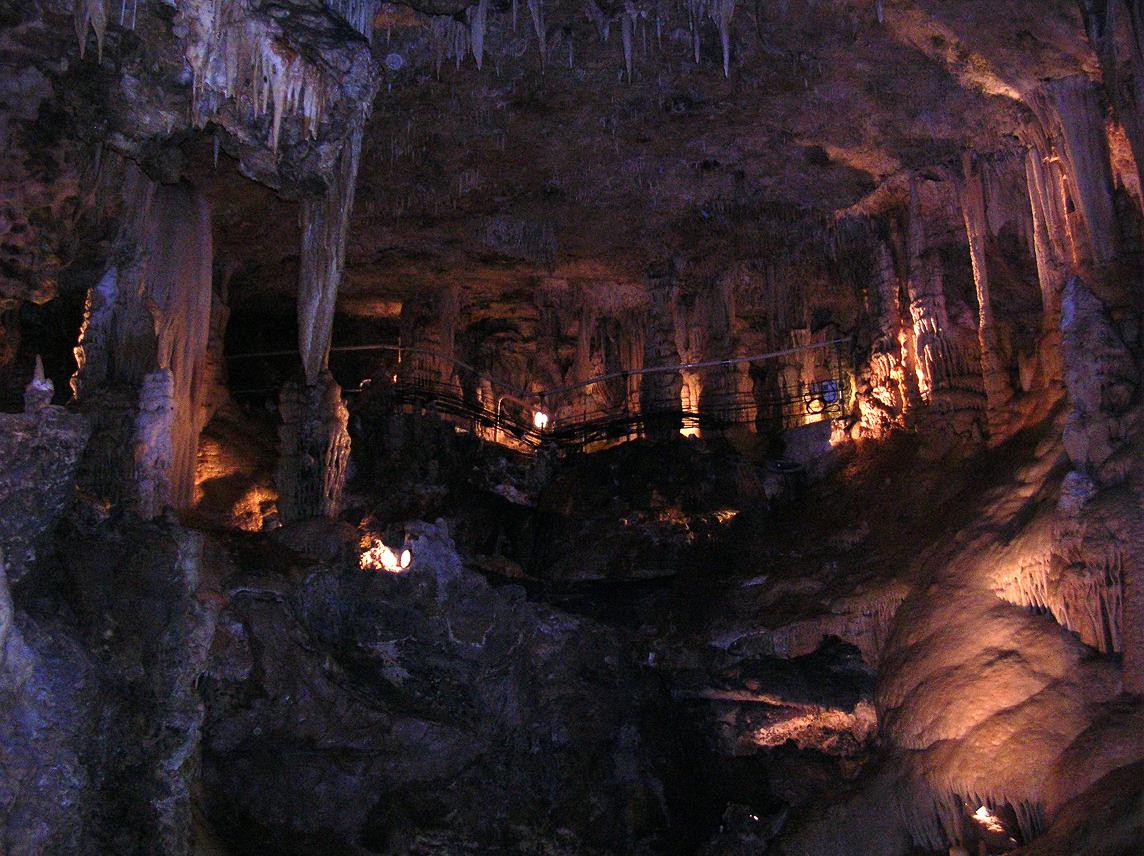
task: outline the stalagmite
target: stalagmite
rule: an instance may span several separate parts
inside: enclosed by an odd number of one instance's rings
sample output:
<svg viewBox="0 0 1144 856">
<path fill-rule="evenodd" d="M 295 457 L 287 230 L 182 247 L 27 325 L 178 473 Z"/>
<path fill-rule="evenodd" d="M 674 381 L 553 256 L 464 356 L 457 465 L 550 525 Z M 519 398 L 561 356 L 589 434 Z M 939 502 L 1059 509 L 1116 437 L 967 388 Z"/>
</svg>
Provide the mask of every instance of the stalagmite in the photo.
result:
<svg viewBox="0 0 1144 856">
<path fill-rule="evenodd" d="M 302 384 L 288 384 L 280 394 L 279 458 L 276 479 L 279 494 L 278 510 L 283 521 L 295 521 L 318 517 L 334 517 L 339 513 L 349 454 L 348 412 L 342 399 L 341 388 L 324 368 L 319 376 Z"/>
<path fill-rule="evenodd" d="M 644 366 L 649 367 L 677 365 L 680 361 L 676 341 L 674 269 L 670 262 L 649 271 L 648 284 L 650 312 L 645 343 Z M 641 409 L 646 414 L 656 414 L 655 418 L 646 419 L 648 434 L 654 438 L 663 438 L 677 433 L 680 428 L 679 411 L 681 404 L 682 382 L 679 374 L 675 372 L 646 373 L 641 377 L 640 400 Z"/>
<path fill-rule="evenodd" d="M 1006 357 L 993 312 L 986 259 L 985 244 L 988 228 L 984 190 L 980 167 L 970 152 L 963 154 L 960 190 L 962 212 L 965 225 L 979 309 L 978 333 L 981 357 L 981 364 L 986 402 L 988 432 L 991 442 L 997 443 L 1005 438 L 1007 430 L 1004 410 L 1014 394 L 1010 383 Z"/>
<path fill-rule="evenodd" d="M 24 412 L 29 415 L 40 413 L 51 404 L 54 393 L 54 385 L 50 379 L 46 377 L 41 356 L 37 355 L 32 379 L 24 389 Z"/>
<path fill-rule="evenodd" d="M 408 384 L 428 384 L 458 389 L 456 358 L 456 336 L 460 326 L 461 296 L 459 287 L 450 287 L 403 302 L 401 316 L 401 340 L 403 347 L 408 349 L 403 354 L 399 369 L 401 382 Z"/>
<path fill-rule="evenodd" d="M 1073 275 L 1066 284 L 1062 302 L 1062 349 L 1064 361 L 1064 378 L 1072 406 L 1064 428 L 1063 436 L 1065 449 L 1076 468 L 1100 484 L 1112 484 L 1123 480 L 1125 463 L 1122 459 L 1135 419 L 1129 411 L 1139 384 L 1135 361 L 1110 318 L 1107 308 L 1080 277 Z"/>
<path fill-rule="evenodd" d="M 140 390 L 139 405 L 134 424 L 134 475 L 137 513 L 146 520 L 156 518 L 170 502 L 175 489 L 172 479 L 175 466 L 175 452 L 173 438 L 176 428 L 176 408 L 174 375 L 169 368 L 162 368 L 145 376 Z"/>
<path fill-rule="evenodd" d="M 871 313 L 875 319 L 877 334 L 872 344 L 869 369 L 868 390 L 860 389 L 858 402 L 860 431 L 863 437 L 882 438 L 895 426 L 900 426 L 908 404 L 905 384 L 906 368 L 901 340 L 903 334 L 899 298 L 900 287 L 889 248 L 883 243 L 878 243 L 875 256 L 874 286 L 871 290 Z"/>
</svg>

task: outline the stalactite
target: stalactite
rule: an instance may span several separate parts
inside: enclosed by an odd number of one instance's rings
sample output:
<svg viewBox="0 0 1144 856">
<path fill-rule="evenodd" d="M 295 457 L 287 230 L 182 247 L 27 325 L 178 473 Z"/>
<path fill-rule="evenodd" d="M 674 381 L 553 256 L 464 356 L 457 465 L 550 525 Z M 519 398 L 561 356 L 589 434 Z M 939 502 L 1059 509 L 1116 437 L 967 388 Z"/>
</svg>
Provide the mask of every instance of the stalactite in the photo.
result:
<svg viewBox="0 0 1144 856">
<path fill-rule="evenodd" d="M 103 45 L 107 24 L 107 15 L 105 0 L 74 0 L 74 23 L 79 45 L 79 52 L 81 60 L 85 55 L 87 33 L 89 26 L 94 33 L 97 46 L 97 60 L 101 62 Z"/>
<path fill-rule="evenodd" d="M 621 15 L 621 28 L 623 51 L 625 67 L 629 84 L 632 80 L 633 47 L 632 40 L 633 37 L 632 30 L 634 18 L 629 5 Z"/>
<path fill-rule="evenodd" d="M 542 0 L 527 0 L 534 31 L 538 40 L 538 45 L 542 70 L 546 64 L 547 56 L 546 30 L 544 22 Z"/>
<path fill-rule="evenodd" d="M 445 14 L 431 17 L 430 38 L 434 60 L 434 73 L 439 75 L 441 66 L 446 59 L 452 60 L 457 69 L 470 51 L 471 34 L 473 30 L 472 24 L 468 27 L 454 17 Z M 483 46 L 484 29 L 483 23 L 480 32 Z M 472 46 L 474 57 L 476 56 L 476 47 Z"/>
<path fill-rule="evenodd" d="M 730 36 L 732 19 L 735 11 L 736 0 L 686 0 L 686 7 L 689 31 L 692 39 L 693 57 L 695 64 L 701 64 L 701 25 L 704 18 L 710 19 L 718 28 L 722 53 L 724 76 L 729 77 L 731 58 L 731 41 Z"/>
<path fill-rule="evenodd" d="M 722 50 L 724 77 L 729 78 L 730 65 L 731 59 L 730 28 L 735 9 L 735 0 L 713 0 L 712 16 L 716 23 L 720 34 L 720 39 Z"/>
<path fill-rule="evenodd" d="M 344 262 L 346 232 L 352 207 L 361 146 L 364 117 L 359 117 L 344 145 L 328 187 L 323 195 L 304 199 L 300 211 L 302 242 L 299 277 L 299 349 L 307 382 L 313 384 L 326 367 L 336 299 Z"/>
<path fill-rule="evenodd" d="M 377 4 L 376 0 L 323 0 L 329 8 L 368 40 L 372 40 L 373 22 L 376 11 Z"/>
<path fill-rule="evenodd" d="M 999 598 L 1015 605 L 1048 612 L 1058 624 L 1077 634 L 1084 643 L 1107 654 L 1121 651 L 1122 584 L 1125 562 L 1120 550 L 1112 550 L 1102 556 L 1088 555 L 1083 545 L 1072 558 L 1080 561 L 1070 561 L 1053 550 L 1035 551 L 1014 567 L 996 576 L 994 590 Z"/>
<path fill-rule="evenodd" d="M 1034 147 L 1029 147 L 1025 159 L 1027 187 L 1033 224 L 1034 250 L 1042 299 L 1042 364 L 1049 382 L 1061 382 L 1063 378 L 1060 323 L 1061 299 L 1066 273 L 1065 256 L 1060 236 L 1064 229 L 1059 210 L 1059 198 L 1055 192 L 1059 186 L 1046 175 L 1047 169 L 1042 153 Z"/>
<path fill-rule="evenodd" d="M 1095 263 L 1107 264 L 1116 256 L 1119 231 L 1113 198 L 1112 177 L 1104 112 L 1094 84 L 1084 75 L 1048 81 L 1033 102 L 1043 126 L 1060 145 L 1059 150 L 1071 188 L 1074 193 L 1086 227 L 1088 249 Z"/>
<path fill-rule="evenodd" d="M 483 66 L 484 44 L 488 4 L 488 0 L 479 0 L 479 2 L 469 10 L 470 18 L 470 38 L 473 57 L 479 71 Z M 571 53 L 569 62 L 571 63 Z"/>
<path fill-rule="evenodd" d="M 979 309 L 978 332 L 981 365 L 986 403 L 988 432 L 992 442 L 998 442 L 1006 437 L 1007 428 L 1004 410 L 1013 396 L 1008 369 L 997 324 L 993 311 L 986 258 L 985 245 L 988 228 L 984 188 L 980 170 L 971 153 L 966 152 L 963 157 L 960 189 L 961 203 Z"/>
<path fill-rule="evenodd" d="M 192 114 L 195 125 L 202 128 L 220 110 L 219 97 L 249 102 L 255 120 L 270 112 L 271 117 L 268 144 L 277 152 L 282 122 L 287 115 L 297 115 L 302 119 L 303 135 L 315 139 L 327 106 L 336 94 L 337 82 L 329 80 L 321 69 L 281 41 L 268 21 L 242 12 L 241 0 L 196 0 L 180 7 L 179 15 L 192 34 L 186 44 L 186 56 L 193 73 Z M 347 9 L 364 14 L 364 0 L 352 0 Z"/>
<path fill-rule="evenodd" d="M 696 65 L 700 64 L 701 58 L 701 43 L 700 24 L 704 0 L 687 0 L 686 6 L 688 14 L 688 19 L 689 31 L 692 37 L 693 53 L 693 58 Z"/>
</svg>

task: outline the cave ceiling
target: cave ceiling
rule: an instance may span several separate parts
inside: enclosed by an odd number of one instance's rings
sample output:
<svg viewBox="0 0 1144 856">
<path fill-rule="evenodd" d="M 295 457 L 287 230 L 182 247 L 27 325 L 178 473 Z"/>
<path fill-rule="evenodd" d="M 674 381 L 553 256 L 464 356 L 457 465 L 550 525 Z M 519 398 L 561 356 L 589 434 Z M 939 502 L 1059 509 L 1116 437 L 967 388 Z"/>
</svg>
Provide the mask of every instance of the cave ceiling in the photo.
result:
<svg viewBox="0 0 1144 856">
<path fill-rule="evenodd" d="M 621 285 L 641 283 L 648 265 L 670 259 L 690 277 L 712 277 L 736 261 L 779 254 L 850 214 L 878 215 L 902 206 L 910 174 L 954 164 L 962 151 L 999 152 L 1016 145 L 1030 114 L 1022 99 L 1044 79 L 1097 71 L 1075 3 L 1014 0 L 987 3 L 850 0 L 785 0 L 736 4 L 729 31 L 729 73 L 725 75 L 716 17 L 696 4 L 547 2 L 540 9 L 546 49 L 543 63 L 529 5 L 488 0 L 482 68 L 469 50 L 458 63 L 449 39 L 478 9 L 443 1 L 379 6 L 370 45 L 316 4 L 276 4 L 270 12 L 302 21 L 296 43 L 343 82 L 342 103 L 376 90 L 365 134 L 338 309 L 348 314 L 387 315 L 412 293 L 454 285 L 490 299 L 534 288 L 547 278 Z M 294 292 L 299 238 L 296 202 L 336 156 L 332 142 L 306 140 L 297 118 L 286 119 L 277 151 L 271 151 L 239 117 L 222 112 L 196 131 L 188 120 L 188 91 L 194 84 L 181 46 L 182 18 L 164 4 L 139 4 L 134 29 L 118 26 L 114 11 L 100 57 L 89 46 L 82 60 L 71 27 L 57 25 L 67 7 L 14 5 L 2 49 L 10 62 L 27 61 L 43 79 L 36 140 L 51 135 L 51 125 L 75 129 L 88 148 L 101 145 L 139 160 L 164 179 L 186 177 L 206 190 L 213 206 L 218 253 L 235 275 L 232 298 L 238 305 Z M 689 9 L 699 10 L 699 63 L 689 24 Z M 624 18 L 631 23 L 631 73 L 625 69 Z M 371 54 L 373 80 L 356 68 Z M 346 121 L 332 109 L 326 123 Z"/>
</svg>

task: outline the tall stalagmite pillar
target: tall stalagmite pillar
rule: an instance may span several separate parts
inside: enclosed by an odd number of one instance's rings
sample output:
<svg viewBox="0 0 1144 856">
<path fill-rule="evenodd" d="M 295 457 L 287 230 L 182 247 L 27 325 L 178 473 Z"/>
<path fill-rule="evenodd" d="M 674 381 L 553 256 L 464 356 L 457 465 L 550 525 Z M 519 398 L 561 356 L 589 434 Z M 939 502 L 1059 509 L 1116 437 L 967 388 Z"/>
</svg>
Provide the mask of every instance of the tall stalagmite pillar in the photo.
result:
<svg viewBox="0 0 1144 856">
<path fill-rule="evenodd" d="M 291 384 L 284 388 L 280 397 L 280 454 L 277 476 L 280 516 L 285 522 L 319 516 L 334 517 L 339 511 L 349 452 L 348 413 L 342 401 L 341 390 L 327 368 L 337 292 L 344 265 L 345 239 L 353 200 L 365 117 L 359 117 L 342 149 L 325 194 L 303 200 L 301 208 L 302 245 L 300 259 L 298 310 L 299 349 L 304 377 L 302 385 Z"/>
<path fill-rule="evenodd" d="M 900 287 L 891 252 L 885 243 L 879 243 L 875 251 L 874 280 L 870 295 L 870 309 L 877 331 L 871 346 L 871 357 L 868 372 L 860 380 L 859 406 L 860 433 L 863 437 L 881 438 L 895 426 L 902 424 L 902 418 L 909 405 L 906 382 L 908 369 L 905 363 L 902 343 L 899 339 L 903 332 L 903 328 L 899 296 Z"/>
<path fill-rule="evenodd" d="M 908 259 L 908 289 L 916 362 L 916 373 L 919 392 L 928 404 L 938 390 L 948 386 L 952 376 L 953 357 L 947 337 L 948 318 L 942 284 L 940 261 L 933 258 L 928 248 L 916 182 L 912 180 L 910 187 L 909 220 L 907 245 Z"/>
<path fill-rule="evenodd" d="M 1043 308 L 1042 337 L 1040 356 L 1046 378 L 1051 383 L 1063 383 L 1063 368 L 1061 354 L 1061 296 L 1067 271 L 1067 251 L 1060 190 L 1060 179 L 1055 173 L 1056 165 L 1047 163 L 1041 150 L 1034 146 L 1027 149 L 1025 161 L 1027 186 L 1032 216 L 1034 247 Z"/>
<path fill-rule="evenodd" d="M 111 500 L 131 499 L 140 515 L 153 518 L 168 506 L 182 510 L 193 504 L 199 436 L 210 414 L 206 365 L 214 297 L 212 285 L 213 250 L 209 207 L 203 198 L 187 184 L 156 185 L 132 167 L 124 195 L 135 208 L 118 241 L 123 264 L 109 269 L 88 295 L 79 342 L 75 350 L 78 369 L 71 384 L 79 405 L 93 415 L 94 437 L 85 456 L 85 487 Z"/>
<path fill-rule="evenodd" d="M 644 368 L 679 364 L 679 355 L 676 343 L 674 266 L 670 262 L 652 267 L 648 272 L 649 315 L 644 354 Z M 668 371 L 641 375 L 640 402 L 648 435 L 654 438 L 663 438 L 679 432 L 681 426 L 678 414 L 681 408 L 682 381 L 678 372 Z"/>
<path fill-rule="evenodd" d="M 978 334 L 981 358 L 982 377 L 986 399 L 986 417 L 988 434 L 991 442 L 996 443 L 1006 438 L 1007 432 L 1005 409 L 1014 395 L 1002 342 L 992 307 L 985 249 L 988 226 L 982 177 L 971 153 L 967 152 L 963 155 L 963 170 L 960 196 L 979 308 Z"/>
</svg>

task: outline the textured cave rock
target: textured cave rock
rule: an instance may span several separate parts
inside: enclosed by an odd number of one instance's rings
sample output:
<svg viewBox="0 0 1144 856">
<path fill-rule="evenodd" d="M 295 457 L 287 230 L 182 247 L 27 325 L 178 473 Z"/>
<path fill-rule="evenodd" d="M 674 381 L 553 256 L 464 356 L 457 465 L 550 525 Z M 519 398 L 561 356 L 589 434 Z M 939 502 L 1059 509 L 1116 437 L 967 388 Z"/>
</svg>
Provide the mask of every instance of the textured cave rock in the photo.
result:
<svg viewBox="0 0 1144 856">
<path fill-rule="evenodd" d="M 41 588 L 58 586 L 69 612 L 33 616 L 12 601 L 5 576 L 0 624 L 4 647 L 0 685 L 4 697 L 5 739 L 0 759 L 3 771 L 5 841 L 13 851 L 33 854 L 133 852 L 191 853 L 192 782 L 197 781 L 198 730 L 203 710 L 194 688 L 214 631 L 214 601 L 203 595 L 219 572 L 210 565 L 220 557 L 205 547 L 202 535 L 165 524 L 142 524 L 127 518 L 112 527 L 93 525 L 100 518 L 69 518 L 54 555 L 40 560 Z M 67 545 L 87 544 L 81 551 Z"/>
<path fill-rule="evenodd" d="M 1065 447 L 1078 470 L 1106 484 L 1122 479 L 1125 462 L 1118 461 L 1117 456 L 1134 430 L 1138 417 L 1134 400 L 1139 381 L 1139 372 L 1135 361 L 1112 324 L 1105 305 L 1081 279 L 1074 277 L 1066 284 L 1062 300 L 1063 349 L 1065 362 L 1065 383 L 1068 389 L 1072 408 L 1065 432 Z"/>
<path fill-rule="evenodd" d="M 234 0 L 12 0 L 0 17 L 0 408 L 0 511 L 0 849 L 29 854 L 730 853 L 902 856 L 923 852 L 1132 853 L 1139 849 L 1144 641 L 1141 250 L 1144 246 L 1144 27 L 1138 3 L 1125 0 L 792 0 L 781 2 Z M 403 573 L 361 569 L 363 549 L 412 550 Z"/>
<path fill-rule="evenodd" d="M 4 551 L 8 577 L 16 583 L 32 568 L 37 557 L 38 549 L 74 498 L 79 460 L 88 439 L 91 427 L 83 417 L 53 405 L 18 414 L 0 414 L 0 459 L 4 461 L 0 475 L 0 548 Z"/>
<path fill-rule="evenodd" d="M 521 590 L 493 588 L 462 567 L 443 524 L 416 529 L 413 569 L 400 575 L 361 571 L 355 565 L 317 569 L 292 582 L 278 575 L 239 575 L 224 584 L 226 600 L 203 683 L 206 704 L 204 784 L 233 839 L 288 841 L 297 852 L 321 852 L 333 842 L 401 851 L 402 842 L 423 831 L 450 831 L 479 843 L 510 845 L 502 836 L 565 828 L 579 841 L 610 846 L 656 833 L 666 822 L 665 757 L 648 744 L 642 725 L 657 694 L 612 633 L 585 620 L 525 601 Z"/>
</svg>

